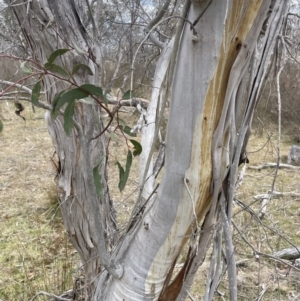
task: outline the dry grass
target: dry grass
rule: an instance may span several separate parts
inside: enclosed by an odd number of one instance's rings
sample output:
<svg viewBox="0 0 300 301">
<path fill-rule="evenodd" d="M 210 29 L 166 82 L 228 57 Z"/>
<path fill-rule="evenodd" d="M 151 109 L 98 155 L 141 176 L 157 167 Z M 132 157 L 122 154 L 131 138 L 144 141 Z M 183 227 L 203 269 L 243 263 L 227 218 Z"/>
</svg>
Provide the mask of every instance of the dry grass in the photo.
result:
<svg viewBox="0 0 300 301">
<path fill-rule="evenodd" d="M 0 153 L 1 157 L 0 166 L 0 268 L 0 298 L 6 301 L 15 300 L 29 300 L 36 292 L 41 290 L 59 293 L 72 286 L 72 267 L 74 263 L 73 249 L 68 243 L 58 208 L 54 180 L 55 174 L 51 167 L 50 158 L 54 152 L 43 118 L 43 112 L 39 111 L 33 115 L 29 106 L 24 112 L 26 123 L 19 117 L 14 114 L 14 108 L 11 104 L 9 107 L 3 106 L 1 113 L 4 124 L 4 129 L 0 136 L 1 146 Z"/>
<path fill-rule="evenodd" d="M 15 107 L 11 104 L 0 108 L 0 115 L 4 123 L 4 129 L 0 136 L 1 145 L 0 180 L 0 297 L 3 301 L 28 300 L 34 296 L 38 291 L 46 291 L 57 294 L 72 288 L 77 266 L 77 258 L 73 248 L 69 243 L 63 225 L 58 204 L 54 179 L 55 171 L 52 167 L 51 159 L 54 149 L 43 118 L 45 112 L 38 110 L 34 115 L 29 105 L 22 114 L 26 119 L 26 123 L 14 113 Z M 118 189 L 118 182 L 119 172 L 115 161 L 119 161 L 124 167 L 128 148 L 118 131 L 111 135 L 109 161 L 109 178 L 110 192 L 117 210 L 120 224 L 124 224 L 128 219 L 138 192 L 136 178 L 138 171 L 139 158 L 134 158 L 129 179 L 124 191 L 120 193 Z M 132 123 L 136 118 L 133 110 L 129 109 L 129 116 Z M 48 298 L 39 297 L 40 301 Z M 122 119 L 124 113 L 119 115 Z"/>
<path fill-rule="evenodd" d="M 55 173 L 52 169 L 50 159 L 54 151 L 43 120 L 43 111 L 32 114 L 28 106 L 25 111 L 26 123 L 14 114 L 14 109 L 3 106 L 0 113 L 4 122 L 4 130 L 0 135 L 1 146 L 0 177 L 0 298 L 5 301 L 16 300 L 28 300 L 41 290 L 58 294 L 72 287 L 72 278 L 76 270 L 76 256 L 73 249 L 68 243 L 57 205 L 54 181 Z M 239 300 L 256 300 L 264 288 L 267 287 L 263 300 L 291 300 L 300 293 L 300 277 L 298 272 L 288 270 L 288 266 L 254 254 L 251 248 L 243 241 L 238 233 L 234 230 L 234 242 L 238 260 L 249 259 L 246 263 L 238 268 Z M 291 246 L 291 243 L 300 246 L 299 229 L 299 200 L 288 197 L 271 200 L 264 220 L 260 223 L 248 212 L 236 205 L 234 209 L 234 221 L 255 249 L 267 254 Z M 127 186 L 121 194 L 118 190 L 118 169 L 115 164 L 118 160 L 124 167 L 127 151 L 127 147 L 122 136 L 115 134 L 111 136 L 109 160 L 109 181 L 110 191 L 119 215 L 118 219 L 122 225 L 128 218 L 138 193 L 137 187 L 138 157 L 134 160 Z M 261 202 L 254 200 L 253 196 L 267 192 L 271 188 L 274 176 L 274 169 L 258 171 L 248 169 L 242 186 L 237 195 L 238 199 L 251 207 L 255 213 L 259 212 Z M 251 138 L 248 150 L 251 166 L 265 162 L 276 162 L 277 158 L 275 137 L 266 144 L 267 134 L 256 134 Z M 299 181 L 299 172 L 279 170 L 274 190 L 300 192 Z M 202 300 L 203 288 L 209 264 L 208 259 L 200 269 L 191 293 L 195 300 Z M 229 300 L 227 282 L 223 281 L 218 289 L 226 295 L 222 297 L 216 296 L 215 300 Z M 285 137 L 282 143 L 283 162 L 286 158 L 288 150 L 292 142 Z M 129 118 L 132 123 L 136 118 L 130 110 Z"/>
</svg>

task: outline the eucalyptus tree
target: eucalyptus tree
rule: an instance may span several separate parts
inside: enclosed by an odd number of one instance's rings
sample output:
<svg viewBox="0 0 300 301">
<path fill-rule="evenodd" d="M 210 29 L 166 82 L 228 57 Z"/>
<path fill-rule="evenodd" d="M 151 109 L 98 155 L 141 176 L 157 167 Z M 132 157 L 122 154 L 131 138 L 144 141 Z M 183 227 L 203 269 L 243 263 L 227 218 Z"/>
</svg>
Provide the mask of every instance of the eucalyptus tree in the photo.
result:
<svg viewBox="0 0 300 301">
<path fill-rule="evenodd" d="M 148 37 L 161 48 L 161 57 L 156 74 L 161 89 L 150 100 L 157 100 L 158 109 L 147 114 L 141 111 L 145 118 L 155 116 L 150 142 L 156 141 L 162 111 L 171 92 L 170 108 L 167 133 L 164 143 L 164 171 L 159 188 L 153 182 L 145 195 L 143 191 L 149 167 L 151 174 L 155 172 L 152 164 L 153 148 L 148 146 L 143 152 L 150 158 L 141 170 L 140 194 L 125 232 L 119 237 L 107 184 L 105 131 L 107 126 L 102 123 L 100 111 L 106 110 L 112 120 L 123 101 L 110 110 L 106 106 L 107 98 L 100 87 L 102 62 L 101 47 L 97 39 L 97 24 L 93 21 L 94 35 L 90 35 L 83 25 L 84 12 L 89 1 L 28 1 L 9 1 L 14 12 L 31 53 L 30 61 L 34 66 L 39 79 L 33 90 L 32 102 L 51 111 L 47 115 L 47 125 L 59 158 L 57 188 L 65 225 L 71 241 L 81 257 L 86 277 L 86 300 L 184 300 L 212 241 L 214 246 L 204 299 L 211 300 L 223 274 L 224 266 L 228 270 L 230 293 L 230 300 L 237 300 L 237 287 L 234 250 L 231 237 L 231 218 L 236 177 L 239 163 L 247 161 L 246 148 L 251 129 L 252 117 L 271 56 L 288 4 L 286 0 L 194 0 L 185 2 L 180 16 L 168 16 L 164 19 L 177 19 L 177 32 L 171 42 L 157 32 L 170 2 L 166 1 L 147 27 L 145 41 Z M 128 151 L 126 168 L 120 167 L 120 188 L 126 182 L 132 157 L 131 150 Z M 175 264 L 185 245 L 189 247 L 181 270 L 175 274 Z M 48 103 L 38 101 L 39 92 L 43 85 Z M 221 254 L 221 245 L 225 245 L 225 259 Z M 139 144 L 134 142 L 136 154 L 140 152 Z"/>
</svg>

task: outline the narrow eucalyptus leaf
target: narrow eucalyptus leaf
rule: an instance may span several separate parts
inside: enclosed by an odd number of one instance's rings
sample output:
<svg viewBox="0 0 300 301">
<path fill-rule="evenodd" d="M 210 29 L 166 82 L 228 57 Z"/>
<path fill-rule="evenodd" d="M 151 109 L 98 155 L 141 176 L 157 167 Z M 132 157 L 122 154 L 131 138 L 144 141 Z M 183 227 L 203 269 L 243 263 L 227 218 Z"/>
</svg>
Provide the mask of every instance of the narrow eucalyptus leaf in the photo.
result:
<svg viewBox="0 0 300 301">
<path fill-rule="evenodd" d="M 88 96 L 88 97 L 80 99 L 78 101 L 85 104 L 92 105 L 94 104 L 94 99 L 92 97 Z"/>
<path fill-rule="evenodd" d="M 112 141 L 118 141 L 118 137 L 116 137 L 115 133 L 111 132 L 110 134 L 109 132 L 109 136 Z"/>
<path fill-rule="evenodd" d="M 3 130 L 3 123 L 1 119 L 0 120 L 0 134 Z"/>
<path fill-rule="evenodd" d="M 63 68 L 58 65 L 52 63 L 48 63 L 48 61 L 44 66 L 46 70 L 50 71 L 51 72 L 56 73 L 64 77 L 69 77 L 69 73 Z"/>
<path fill-rule="evenodd" d="M 127 125 L 125 121 L 123 119 L 119 118 L 118 117 L 118 122 L 125 128 Z"/>
<path fill-rule="evenodd" d="M 125 126 L 123 130 L 124 132 L 125 133 L 130 136 L 132 137 L 136 137 L 138 135 L 136 133 L 132 133 L 131 130 L 132 129 L 128 126 Z M 133 154 L 135 157 L 134 153 Z"/>
<path fill-rule="evenodd" d="M 90 95 L 94 95 L 98 97 L 103 97 L 103 92 L 102 88 L 96 86 L 91 84 L 83 84 L 83 85 L 79 87 L 87 91 Z"/>
<path fill-rule="evenodd" d="M 55 95 L 54 100 L 53 98 L 52 105 L 51 116 L 54 120 L 58 115 L 59 111 L 56 109 L 55 109 L 59 99 L 60 99 L 61 95 L 66 91 L 64 90 L 61 91 Z"/>
<path fill-rule="evenodd" d="M 142 148 L 141 144 L 137 141 L 132 139 L 130 139 L 130 141 L 133 145 L 134 147 L 133 156 L 137 156 L 141 154 L 142 152 Z"/>
<path fill-rule="evenodd" d="M 133 91 L 131 90 L 127 90 L 129 91 L 126 91 L 123 95 L 122 99 L 124 100 L 128 100 L 132 98 L 133 97 L 132 93 L 133 95 Z"/>
<path fill-rule="evenodd" d="M 76 74 L 80 69 L 87 71 L 88 74 L 92 76 L 93 74 L 93 73 L 89 66 L 88 66 L 84 64 L 79 64 L 75 65 L 72 71 L 72 75 Z"/>
<path fill-rule="evenodd" d="M 41 81 L 38 81 L 34 86 L 32 90 L 31 100 L 32 104 L 38 107 L 39 107 L 39 103 L 37 102 L 39 102 L 41 86 Z"/>
<path fill-rule="evenodd" d="M 87 92 L 83 91 L 78 88 L 76 88 L 62 94 L 58 99 L 54 107 L 54 110 L 57 111 L 61 108 L 67 103 L 69 103 L 75 100 L 85 98 L 89 95 Z"/>
<path fill-rule="evenodd" d="M 52 52 L 48 60 L 48 63 L 52 64 L 58 56 L 60 56 L 64 54 L 70 50 L 68 49 L 57 49 L 59 50 L 54 50 L 56 51 Z"/>
<path fill-rule="evenodd" d="M 73 118 L 75 106 L 75 101 L 71 101 L 67 106 L 64 112 L 64 129 L 67 135 L 68 136 L 69 136 L 74 125 L 73 122 Z"/>
<path fill-rule="evenodd" d="M 129 176 L 130 169 L 132 164 L 132 154 L 130 150 L 128 150 L 126 163 L 125 172 L 123 168 L 122 167 L 123 171 L 122 177 L 120 173 L 120 181 L 118 187 L 121 192 L 125 187 Z M 117 162 L 119 167 L 120 164 Z M 120 167 L 121 167 L 120 165 L 119 169 L 120 171 Z"/>
</svg>

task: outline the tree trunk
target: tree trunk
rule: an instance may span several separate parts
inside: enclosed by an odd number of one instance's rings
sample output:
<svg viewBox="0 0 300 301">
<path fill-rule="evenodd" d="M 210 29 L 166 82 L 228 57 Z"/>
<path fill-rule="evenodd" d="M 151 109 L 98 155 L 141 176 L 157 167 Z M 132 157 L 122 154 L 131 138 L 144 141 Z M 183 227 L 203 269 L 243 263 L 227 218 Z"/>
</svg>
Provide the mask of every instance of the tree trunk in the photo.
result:
<svg viewBox="0 0 300 301">
<path fill-rule="evenodd" d="M 232 262 L 229 271 L 229 276 L 231 300 L 237 300 L 235 265 L 230 229 L 231 212 L 235 179 L 240 159 L 244 154 L 250 132 L 253 111 L 258 98 L 260 83 L 265 73 L 267 58 L 271 49 L 269 44 L 260 41 L 266 47 L 257 58 L 256 65 L 252 66 L 251 71 L 254 76 L 250 76 L 249 67 L 253 60 L 253 54 L 260 38 L 272 42 L 276 36 L 268 26 L 272 23 L 272 27 L 280 26 L 280 17 L 274 23 L 274 18 L 281 15 L 287 2 L 266 0 L 256 1 L 192 1 L 187 18 L 191 23 L 186 25 L 183 31 L 178 52 L 172 93 L 166 143 L 164 175 L 156 196 L 146 207 L 142 216 L 130 230 L 113 256 L 124 265 L 124 276 L 120 279 L 107 278 L 107 272 L 102 273 L 98 286 L 95 300 L 184 300 L 196 271 L 204 259 L 213 233 L 221 223 L 224 233 L 227 262 Z M 174 280 L 170 282 L 176 260 L 190 236 L 190 247 L 185 264 Z M 248 77 L 248 94 L 243 88 Z M 260 34 L 263 28 L 265 37 Z"/>
<path fill-rule="evenodd" d="M 66 136 L 63 126 L 63 120 L 61 116 L 53 120 L 47 112 L 46 117 L 49 132 L 53 142 L 59 161 L 56 180 L 59 199 L 65 226 L 71 241 L 80 256 L 82 267 L 85 273 L 85 297 L 90 300 L 93 294 L 98 276 L 102 268 L 98 254 L 99 250 L 99 245 L 96 234 L 103 236 L 108 250 L 112 247 L 116 234 L 116 225 L 114 219 L 112 205 L 109 196 L 106 173 L 106 147 L 104 135 L 90 142 L 90 138 L 100 133 L 102 129 L 102 124 L 100 118 L 100 111 L 98 106 L 77 103 L 75 110 L 75 120 L 79 123 L 82 130 L 81 136 L 77 129 L 72 131 L 70 137 Z M 79 14 L 73 1 L 30 1 L 26 2 L 20 1 L 11 1 L 13 10 L 20 25 L 33 59 L 42 65 L 46 63 L 51 53 L 59 48 L 69 48 L 73 49 L 70 53 L 57 58 L 55 63 L 70 71 L 76 64 L 83 63 L 90 66 L 94 72 L 94 76 L 89 76 L 84 71 L 74 77 L 78 85 L 85 83 L 100 83 L 99 72 L 100 57 L 93 59 L 93 50 L 100 46 L 92 44 L 87 33 L 81 23 Z M 52 103 L 55 95 L 69 86 L 51 76 L 46 76 L 43 83 L 48 103 Z M 103 188 L 101 197 L 97 196 L 93 182 L 92 169 L 99 163 L 100 158 L 104 158 L 100 173 Z M 93 207 L 92 200 L 96 201 L 101 216 L 97 216 Z M 94 223 L 95 215 L 101 225 Z M 88 55 L 77 53 L 84 50 Z"/>
<path fill-rule="evenodd" d="M 169 69 L 169 76 L 173 76 L 173 86 L 166 142 L 164 175 L 156 195 L 134 217 L 109 259 L 107 253 L 114 243 L 115 225 L 106 181 L 105 162 L 101 165 L 102 197 L 97 197 L 91 171 L 105 154 L 104 136 L 91 140 L 102 128 L 98 106 L 77 104 L 75 118 L 78 125 L 69 138 L 65 135 L 61 116 L 54 121 L 47 116 L 48 127 L 60 161 L 60 167 L 57 183 L 64 221 L 71 240 L 80 255 L 86 275 L 87 300 L 184 300 L 197 270 L 203 261 L 213 234 L 218 230 L 216 245 L 220 248 L 222 237 L 220 233 L 224 232 L 225 251 L 228 265 L 230 300 L 237 300 L 236 275 L 230 223 L 237 168 L 244 156 L 250 132 L 252 117 L 271 52 L 281 23 L 281 17 L 288 1 L 282 0 L 229 0 L 225 1 L 195 0 L 190 3 L 188 14 L 181 20 L 189 20 L 179 34 L 180 40 L 179 47 L 175 39 L 173 51 L 178 51 L 172 57 Z M 91 66 L 95 71 L 96 76 L 90 77 L 82 74 L 76 78 L 77 83 L 93 82 L 98 74 L 97 66 L 91 58 L 99 45 L 91 45 L 89 38 L 81 23 L 73 1 L 44 0 L 31 2 L 13 7 L 34 58 L 44 64 L 54 49 L 61 48 L 83 49 L 89 56 L 67 54 L 60 58 L 61 65 L 70 70 L 75 63 L 82 62 Z M 44 81 L 48 100 L 51 104 L 55 94 L 67 86 L 47 76 Z M 190 245 L 184 266 L 171 283 L 176 261 L 184 246 L 189 241 Z M 105 268 L 97 281 L 97 276 L 101 268 L 100 257 Z M 207 283 L 209 287 L 216 287 L 216 278 Z M 213 291 L 208 291 L 206 300 L 212 300 Z M 93 298 L 93 289 L 98 281 L 96 292 Z M 220 275 L 216 265 L 211 267 Z M 14 4 L 24 2 L 17 0 Z"/>
</svg>

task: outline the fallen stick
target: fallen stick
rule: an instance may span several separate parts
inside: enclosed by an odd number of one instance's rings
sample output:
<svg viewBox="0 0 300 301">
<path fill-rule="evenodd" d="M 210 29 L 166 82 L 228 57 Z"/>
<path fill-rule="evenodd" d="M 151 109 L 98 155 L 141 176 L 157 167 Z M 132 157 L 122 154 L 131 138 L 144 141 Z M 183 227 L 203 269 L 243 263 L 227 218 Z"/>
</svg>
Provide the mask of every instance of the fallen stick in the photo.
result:
<svg viewBox="0 0 300 301">
<path fill-rule="evenodd" d="M 300 170 L 300 166 L 295 166 L 288 164 L 279 164 L 279 167 L 278 164 L 276 163 L 263 163 L 265 164 L 254 166 L 248 166 L 249 169 L 259 170 L 267 168 L 276 168 L 278 166 L 278 168 L 283 169 Z"/>
<path fill-rule="evenodd" d="M 273 254 L 273 256 L 279 258 L 288 260 L 292 260 L 295 259 L 300 258 L 300 245 L 299 247 L 289 248 L 278 251 Z"/>
<path fill-rule="evenodd" d="M 294 192 L 284 192 L 275 191 L 264 194 L 260 194 L 253 197 L 257 200 L 262 199 L 268 199 L 271 193 L 271 196 L 277 198 L 285 196 L 298 197 L 300 197 L 300 193 Z"/>
</svg>

